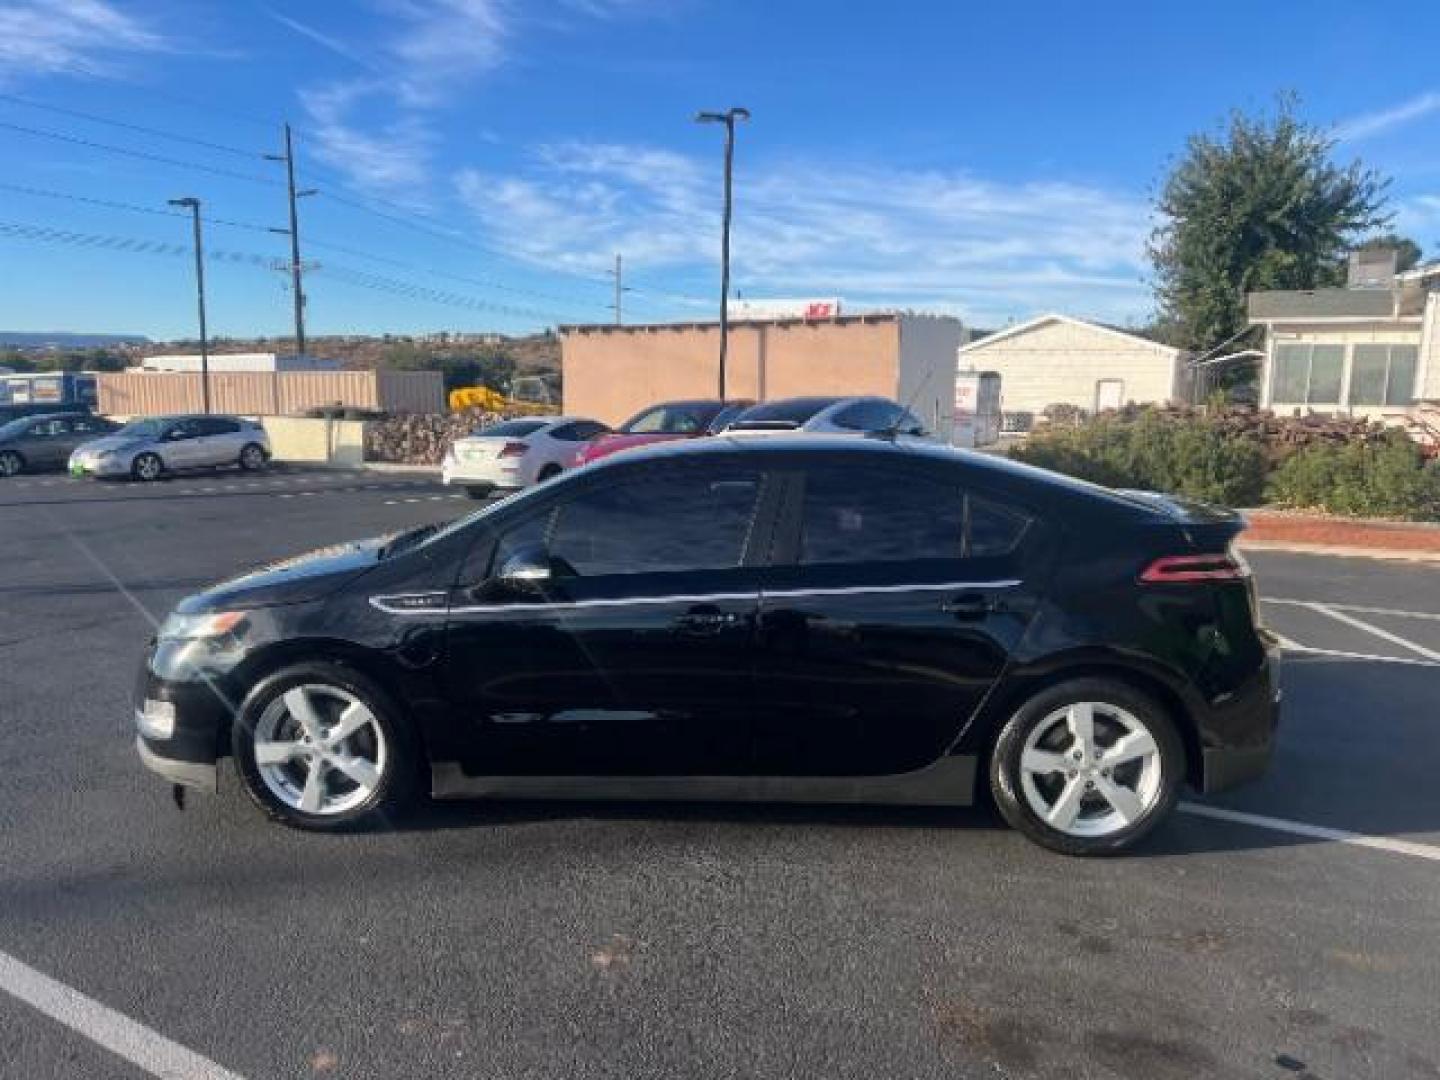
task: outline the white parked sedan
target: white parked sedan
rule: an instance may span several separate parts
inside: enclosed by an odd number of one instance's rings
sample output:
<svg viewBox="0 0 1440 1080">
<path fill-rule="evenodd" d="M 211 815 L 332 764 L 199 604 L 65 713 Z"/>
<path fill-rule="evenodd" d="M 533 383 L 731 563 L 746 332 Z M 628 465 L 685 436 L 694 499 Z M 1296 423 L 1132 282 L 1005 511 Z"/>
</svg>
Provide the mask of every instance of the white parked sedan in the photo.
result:
<svg viewBox="0 0 1440 1080">
<path fill-rule="evenodd" d="M 470 436 L 457 440 L 447 451 L 442 463 L 442 479 L 445 484 L 464 487 L 472 498 L 485 498 L 498 491 L 512 491 L 550 479 L 572 464 L 582 444 L 610 430 L 606 424 L 585 418 L 537 416 L 507 420 L 479 429 Z"/>
</svg>

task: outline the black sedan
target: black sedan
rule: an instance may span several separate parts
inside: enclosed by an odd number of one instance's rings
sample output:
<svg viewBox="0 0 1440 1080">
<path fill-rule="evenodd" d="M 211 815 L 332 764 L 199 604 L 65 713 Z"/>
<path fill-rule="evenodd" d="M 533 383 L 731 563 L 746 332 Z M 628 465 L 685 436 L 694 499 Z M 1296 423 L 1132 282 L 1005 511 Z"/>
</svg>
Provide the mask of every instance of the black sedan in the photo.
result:
<svg viewBox="0 0 1440 1080">
<path fill-rule="evenodd" d="M 1130 846 L 1167 815 L 1184 783 L 1209 792 L 1254 778 L 1266 768 L 1279 707 L 1270 637 L 1257 627 L 1249 570 L 1229 546 L 1244 524 L 1234 513 L 1164 497 L 1111 491 L 989 457 L 886 440 L 797 436 L 783 440 L 719 438 L 634 451 L 493 505 L 452 524 L 341 546 L 257 571 L 184 600 L 152 641 L 136 690 L 139 753 L 148 766 L 174 782 L 214 788 L 218 758 L 231 754 L 247 792 L 271 817 L 302 828 L 331 829 L 397 810 L 420 786 L 437 796 L 789 800 L 965 805 L 987 784 L 1007 821 L 1038 842 L 1070 854 L 1110 853 Z"/>
<path fill-rule="evenodd" d="M 121 426 L 112 421 L 83 412 L 60 412 L 20 417 L 0 425 L 0 476 L 13 476 L 22 472 L 64 468 L 72 452 L 83 443 L 111 434 Z"/>
</svg>

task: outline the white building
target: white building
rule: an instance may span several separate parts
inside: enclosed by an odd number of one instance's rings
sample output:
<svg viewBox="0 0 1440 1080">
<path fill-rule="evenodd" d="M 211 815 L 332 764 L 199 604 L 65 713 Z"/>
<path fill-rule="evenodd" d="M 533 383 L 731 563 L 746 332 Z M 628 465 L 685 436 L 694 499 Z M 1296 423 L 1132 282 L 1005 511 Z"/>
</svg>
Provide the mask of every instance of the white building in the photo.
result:
<svg viewBox="0 0 1440 1080">
<path fill-rule="evenodd" d="M 211 373 L 234 372 L 296 372 L 341 370 L 339 361 L 306 354 L 280 354 L 265 352 L 250 353 L 213 354 L 208 357 L 208 368 Z M 148 372 L 179 372 L 198 373 L 201 369 L 201 358 L 199 354 L 177 354 L 158 356 L 144 357 L 137 370 Z"/>
<path fill-rule="evenodd" d="M 1068 404 L 1091 412 L 1130 404 L 1167 403 L 1175 396 L 1185 357 L 1181 350 L 1126 332 L 1052 312 L 1021 323 L 961 346 L 958 351 L 958 370 L 994 371 L 1001 375 L 1001 401 L 1004 412 L 1028 412 L 1038 415 L 1051 404 Z"/>
</svg>

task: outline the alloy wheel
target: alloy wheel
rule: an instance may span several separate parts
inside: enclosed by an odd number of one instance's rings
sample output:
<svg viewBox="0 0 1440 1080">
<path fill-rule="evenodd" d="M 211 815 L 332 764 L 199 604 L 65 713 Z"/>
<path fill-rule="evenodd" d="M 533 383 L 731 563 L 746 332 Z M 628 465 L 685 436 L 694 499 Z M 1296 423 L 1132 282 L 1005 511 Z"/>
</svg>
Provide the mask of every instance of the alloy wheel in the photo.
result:
<svg viewBox="0 0 1440 1080">
<path fill-rule="evenodd" d="M 137 475 L 142 481 L 152 481 L 158 479 L 163 469 L 163 464 L 158 456 L 151 454 L 145 454 L 136 460 L 134 467 Z"/>
<path fill-rule="evenodd" d="M 265 707 L 254 728 L 253 747 L 256 770 L 269 791 L 288 807 L 317 817 L 341 814 L 367 802 L 380 786 L 387 766 L 388 753 L 384 733 L 372 710 L 351 692 L 332 685 L 310 684 L 290 688 Z"/>
<path fill-rule="evenodd" d="M 21 471 L 22 465 L 20 457 L 11 450 L 0 454 L 0 476 L 10 477 L 16 475 Z"/>
<path fill-rule="evenodd" d="M 1163 794 L 1161 753 L 1153 734 L 1135 714 L 1110 703 L 1085 701 L 1073 703 L 1050 713 L 1032 729 L 1022 748 L 1019 766 L 1021 791 L 1031 810 L 1050 827 L 1073 837 L 1105 837 L 1135 824 L 1153 809 Z"/>
<path fill-rule="evenodd" d="M 264 463 L 264 454 L 260 447 L 250 443 L 241 452 L 240 464 L 244 468 L 252 471 L 260 469 Z"/>
</svg>

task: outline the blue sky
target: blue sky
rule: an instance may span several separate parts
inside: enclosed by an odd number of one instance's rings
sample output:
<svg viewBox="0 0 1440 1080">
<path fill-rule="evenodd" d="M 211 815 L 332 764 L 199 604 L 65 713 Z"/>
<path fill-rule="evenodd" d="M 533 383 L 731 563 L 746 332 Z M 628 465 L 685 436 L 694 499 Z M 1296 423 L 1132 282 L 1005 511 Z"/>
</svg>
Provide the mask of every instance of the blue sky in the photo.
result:
<svg viewBox="0 0 1440 1080">
<path fill-rule="evenodd" d="M 1126 324 L 1151 313 L 1144 248 L 1153 191 L 1190 132 L 1216 126 L 1230 108 L 1268 108 L 1280 91 L 1298 92 L 1305 116 L 1336 131 L 1341 158 L 1359 156 L 1392 176 L 1397 227 L 1440 255 L 1440 80 L 1434 64 L 1440 5 L 1388 9 L 1328 2 L 969 5 L 940 0 L 883 5 L 715 0 L 0 0 L 0 259 L 0 328 L 142 332 L 159 338 L 194 333 L 187 221 L 79 198 L 165 211 L 168 197 L 194 194 L 206 201 L 211 331 L 234 336 L 287 334 L 286 238 L 264 231 L 286 220 L 280 168 L 260 155 L 278 150 L 281 121 L 293 122 L 302 183 L 320 190 L 301 204 L 311 333 L 507 330 L 610 318 L 606 272 L 618 251 L 628 266 L 627 320 L 705 317 L 715 309 L 721 130 L 692 123 L 695 110 L 747 105 L 755 118 L 740 130 L 736 165 L 735 287 L 746 296 L 842 296 L 849 305 L 940 309 L 987 327 L 1052 309 Z"/>
</svg>

